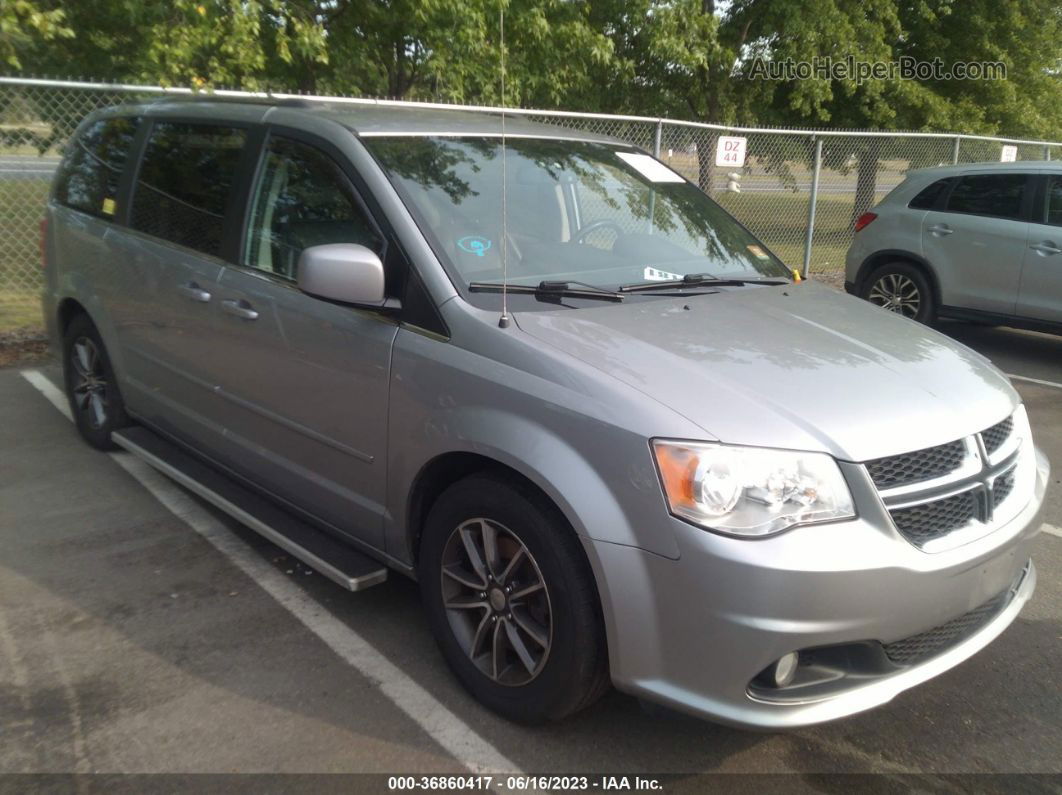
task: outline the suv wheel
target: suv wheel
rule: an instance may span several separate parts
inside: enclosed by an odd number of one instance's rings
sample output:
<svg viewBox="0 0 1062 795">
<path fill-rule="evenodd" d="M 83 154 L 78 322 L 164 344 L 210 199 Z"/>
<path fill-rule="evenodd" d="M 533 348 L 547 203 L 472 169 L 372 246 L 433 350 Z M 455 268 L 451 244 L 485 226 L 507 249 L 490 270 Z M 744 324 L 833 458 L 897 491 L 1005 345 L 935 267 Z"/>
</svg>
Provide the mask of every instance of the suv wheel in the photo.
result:
<svg viewBox="0 0 1062 795">
<path fill-rule="evenodd" d="M 482 703 L 507 718 L 526 723 L 561 719 L 593 703 L 609 686 L 603 628 L 592 574 L 578 541 L 558 511 L 533 490 L 516 481 L 501 477 L 476 475 L 455 484 L 435 501 L 425 524 L 418 565 L 422 597 L 431 628 L 450 667 L 465 687 Z"/>
<path fill-rule="evenodd" d="M 63 339 L 63 364 L 66 392 L 77 427 L 83 438 L 92 446 L 102 450 L 117 450 L 110 437 L 112 431 L 130 424 L 106 350 L 97 329 L 87 315 L 80 314 L 71 321 Z"/>
<path fill-rule="evenodd" d="M 860 294 L 862 298 L 885 309 L 926 324 L 933 323 L 936 309 L 932 291 L 925 274 L 917 267 L 905 262 L 897 261 L 886 264 L 876 269 L 864 280 Z"/>
</svg>

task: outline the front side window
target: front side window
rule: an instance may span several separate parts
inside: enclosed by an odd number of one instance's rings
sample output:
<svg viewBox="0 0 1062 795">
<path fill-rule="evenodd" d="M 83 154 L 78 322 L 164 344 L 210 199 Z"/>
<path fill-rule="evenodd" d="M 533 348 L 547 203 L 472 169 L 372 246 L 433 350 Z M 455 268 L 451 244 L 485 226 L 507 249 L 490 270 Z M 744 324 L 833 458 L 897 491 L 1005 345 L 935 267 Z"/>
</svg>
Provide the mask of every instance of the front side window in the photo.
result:
<svg viewBox="0 0 1062 795">
<path fill-rule="evenodd" d="M 504 149 L 506 193 L 503 198 L 503 148 L 500 138 L 372 137 L 363 139 L 420 220 L 455 278 L 464 283 L 502 279 L 503 199 L 507 209 L 505 225 L 507 279 L 513 284 L 536 285 L 543 280 L 569 280 L 611 289 L 624 284 L 671 280 L 693 274 L 731 278 L 789 277 L 789 270 L 723 209 L 692 184 L 647 155 L 625 147 L 603 143 L 531 138 L 509 138 Z"/>
<path fill-rule="evenodd" d="M 112 218 L 117 211 L 118 188 L 122 172 L 137 129 L 138 118 L 112 118 L 93 123 L 72 141 L 56 178 L 56 199 L 64 205 L 105 218 Z"/>
<path fill-rule="evenodd" d="M 238 163 L 246 138 L 245 130 L 221 126 L 157 121 L 153 127 L 140 168 L 132 205 L 131 226 L 150 235 L 215 256 L 221 255 L 226 213 Z"/>
<path fill-rule="evenodd" d="M 947 211 L 997 217 L 1007 219 L 1019 219 L 1022 215 L 1022 204 L 1028 176 L 1022 174 L 984 174 L 963 176 L 948 197 Z"/>
<path fill-rule="evenodd" d="M 321 244 L 350 243 L 363 245 L 379 254 L 382 250 L 382 239 L 357 200 L 350 182 L 335 161 L 316 148 L 297 141 L 274 136 L 269 141 L 253 195 L 250 226 L 243 258 L 243 264 L 292 280 L 296 280 L 299 257 L 305 248 Z"/>
</svg>

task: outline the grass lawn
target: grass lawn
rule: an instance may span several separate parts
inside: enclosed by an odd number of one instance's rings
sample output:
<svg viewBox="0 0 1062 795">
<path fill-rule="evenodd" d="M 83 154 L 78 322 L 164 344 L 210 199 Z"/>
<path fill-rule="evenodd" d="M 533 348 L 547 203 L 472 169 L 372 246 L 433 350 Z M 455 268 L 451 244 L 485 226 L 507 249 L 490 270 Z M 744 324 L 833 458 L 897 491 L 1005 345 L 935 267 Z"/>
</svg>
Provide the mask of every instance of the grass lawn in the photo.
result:
<svg viewBox="0 0 1062 795">
<path fill-rule="evenodd" d="M 41 282 L 39 243 L 39 226 L 49 185 L 48 180 L 32 178 L 0 180 L 0 333 L 23 327 L 41 327 L 39 293 Z"/>
<path fill-rule="evenodd" d="M 740 220 L 789 266 L 799 268 L 803 263 L 808 214 L 809 194 L 780 191 L 773 192 L 718 193 L 713 198 Z M 813 239 L 811 269 L 813 273 L 843 270 L 845 254 L 851 242 L 852 228 L 850 222 L 853 194 L 820 193 L 817 200 L 815 231 Z"/>
</svg>

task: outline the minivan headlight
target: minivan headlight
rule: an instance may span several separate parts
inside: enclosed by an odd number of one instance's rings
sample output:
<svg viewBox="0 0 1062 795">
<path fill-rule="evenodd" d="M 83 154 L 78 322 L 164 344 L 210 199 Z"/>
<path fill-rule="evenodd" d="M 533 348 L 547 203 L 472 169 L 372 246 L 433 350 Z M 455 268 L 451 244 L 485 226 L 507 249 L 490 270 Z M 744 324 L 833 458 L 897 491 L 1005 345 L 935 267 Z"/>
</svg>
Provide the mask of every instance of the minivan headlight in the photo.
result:
<svg viewBox="0 0 1062 795">
<path fill-rule="evenodd" d="M 760 537 L 776 533 L 798 524 L 850 519 L 856 517 L 851 494 L 835 460 L 827 454 L 671 440 L 653 440 L 652 445 L 670 511 L 677 516 L 709 530 L 742 537 Z"/>
</svg>

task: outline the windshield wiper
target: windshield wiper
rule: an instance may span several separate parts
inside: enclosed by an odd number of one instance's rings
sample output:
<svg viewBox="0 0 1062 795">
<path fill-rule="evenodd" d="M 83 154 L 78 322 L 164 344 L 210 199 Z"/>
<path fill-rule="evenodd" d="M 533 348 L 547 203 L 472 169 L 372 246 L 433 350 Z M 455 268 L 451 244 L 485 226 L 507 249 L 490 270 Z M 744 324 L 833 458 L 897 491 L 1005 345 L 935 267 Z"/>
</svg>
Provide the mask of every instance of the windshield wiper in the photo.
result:
<svg viewBox="0 0 1062 795">
<path fill-rule="evenodd" d="M 744 286 L 749 284 L 768 285 L 778 285 L 789 284 L 788 280 L 777 278 L 724 278 L 713 276 L 709 274 L 688 274 L 680 279 L 644 282 L 622 285 L 618 289 L 618 293 L 653 291 L 661 289 L 706 286 Z"/>
<path fill-rule="evenodd" d="M 502 292 L 503 288 L 509 292 L 521 294 L 531 294 L 541 296 L 554 296 L 575 297 L 614 301 L 621 301 L 625 298 L 623 294 L 587 283 L 575 281 L 542 281 L 537 285 L 515 284 L 504 285 L 499 282 L 473 282 L 469 283 L 469 290 L 477 292 Z"/>
</svg>

